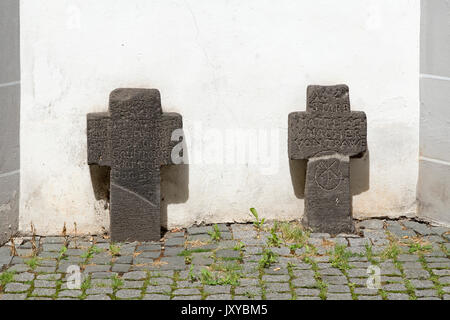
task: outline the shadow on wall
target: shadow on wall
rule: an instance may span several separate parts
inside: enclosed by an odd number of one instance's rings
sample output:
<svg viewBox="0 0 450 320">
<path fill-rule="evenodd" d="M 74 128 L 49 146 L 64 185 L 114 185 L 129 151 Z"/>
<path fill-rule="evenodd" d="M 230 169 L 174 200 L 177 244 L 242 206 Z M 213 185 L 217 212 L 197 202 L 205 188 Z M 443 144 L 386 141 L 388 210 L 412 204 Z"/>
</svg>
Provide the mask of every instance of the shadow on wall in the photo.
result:
<svg viewBox="0 0 450 320">
<path fill-rule="evenodd" d="M 355 157 L 350 159 L 350 188 L 352 196 L 358 195 L 364 192 L 369 190 L 370 184 L 370 152 L 368 148 L 367 150 L 363 155 L 359 157 Z"/>
<path fill-rule="evenodd" d="M 350 188 L 352 196 L 357 195 L 369 190 L 370 182 L 370 153 L 368 148 L 367 150 L 362 156 L 356 157 L 352 157 L 350 160 Z M 305 199 L 305 180 L 306 176 L 307 160 L 290 160 L 289 163 L 291 179 L 292 184 L 295 196 L 299 199 Z"/>
<path fill-rule="evenodd" d="M 293 160 L 289 159 L 289 164 L 291 180 L 294 191 L 295 196 L 299 199 L 304 199 L 305 193 L 305 182 L 306 176 L 307 160 Z"/>
<path fill-rule="evenodd" d="M 168 205 L 171 204 L 185 203 L 189 197 L 189 164 L 182 164 L 180 165 L 169 165 L 161 167 L 161 221 L 162 231 L 168 229 Z"/>
<path fill-rule="evenodd" d="M 111 168 L 107 166 L 89 165 L 90 171 L 91 182 L 92 184 L 95 197 L 96 200 L 104 200 L 107 207 L 109 207 L 110 195 L 110 174 Z"/>
<path fill-rule="evenodd" d="M 183 143 L 183 147 L 179 152 L 178 156 L 182 158 L 184 164 L 162 166 L 160 174 L 161 180 L 161 228 L 162 233 L 168 229 L 168 205 L 171 204 L 185 203 L 189 197 L 189 160 L 186 139 L 186 137 L 183 131 L 179 141 Z"/>
</svg>

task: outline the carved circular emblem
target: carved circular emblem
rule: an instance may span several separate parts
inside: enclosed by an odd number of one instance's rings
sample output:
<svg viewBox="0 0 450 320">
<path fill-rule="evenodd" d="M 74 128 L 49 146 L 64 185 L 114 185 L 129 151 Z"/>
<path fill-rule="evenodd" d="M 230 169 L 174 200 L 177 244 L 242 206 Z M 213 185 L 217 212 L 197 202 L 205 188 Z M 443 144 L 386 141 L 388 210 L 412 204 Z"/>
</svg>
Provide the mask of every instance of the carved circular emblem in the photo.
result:
<svg viewBox="0 0 450 320">
<path fill-rule="evenodd" d="M 330 158 L 332 159 L 318 160 L 318 163 L 316 167 L 315 176 L 315 180 L 318 185 L 323 189 L 329 191 L 336 189 L 340 185 L 342 178 L 342 173 L 340 170 L 340 161 L 337 159 Z"/>
</svg>

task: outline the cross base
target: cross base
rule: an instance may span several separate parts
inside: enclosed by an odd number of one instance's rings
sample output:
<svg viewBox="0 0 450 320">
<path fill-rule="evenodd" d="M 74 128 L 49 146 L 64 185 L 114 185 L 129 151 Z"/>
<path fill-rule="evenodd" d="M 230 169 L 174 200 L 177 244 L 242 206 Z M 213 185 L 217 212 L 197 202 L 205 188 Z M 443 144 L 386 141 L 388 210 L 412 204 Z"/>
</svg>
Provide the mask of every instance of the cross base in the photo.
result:
<svg viewBox="0 0 450 320">
<path fill-rule="evenodd" d="M 336 235 L 342 233 L 354 233 L 355 229 L 352 216 L 352 200 L 350 192 L 350 157 L 337 154 L 328 155 L 325 153 L 309 159 L 307 166 L 306 182 L 305 189 L 305 212 L 303 220 L 303 224 L 311 229 L 315 232 L 328 233 L 332 235 Z"/>
</svg>

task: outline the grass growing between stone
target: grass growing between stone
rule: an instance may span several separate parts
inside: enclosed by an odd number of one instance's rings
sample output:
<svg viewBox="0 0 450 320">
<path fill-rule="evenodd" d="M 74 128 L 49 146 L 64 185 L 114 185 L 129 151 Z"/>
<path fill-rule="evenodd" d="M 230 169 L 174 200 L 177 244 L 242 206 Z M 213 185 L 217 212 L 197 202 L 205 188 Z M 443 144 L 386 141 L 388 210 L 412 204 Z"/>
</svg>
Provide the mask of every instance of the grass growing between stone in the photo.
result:
<svg viewBox="0 0 450 320">
<path fill-rule="evenodd" d="M 212 265 L 208 268 L 201 269 L 199 278 L 202 283 L 208 285 L 225 285 L 238 286 L 243 273 L 241 273 L 242 268 L 239 264 L 233 263 L 217 263 Z"/>
<path fill-rule="evenodd" d="M 123 287 L 124 282 L 119 276 L 115 275 L 112 278 L 111 276 L 112 283 L 112 287 L 114 291 L 118 290 L 122 285 Z"/>
<path fill-rule="evenodd" d="M 431 244 L 423 245 L 419 243 L 411 243 L 409 246 L 409 253 L 416 253 L 426 251 L 430 251 L 432 248 Z"/>
<path fill-rule="evenodd" d="M 408 246 L 408 240 L 402 242 L 401 240 L 389 234 L 388 238 L 390 242 L 387 248 L 382 252 L 381 256 L 383 260 L 390 259 L 392 260 L 395 267 L 400 271 L 401 277 L 405 286 L 407 290 L 406 291 L 409 296 L 410 300 L 416 300 L 417 298 L 415 294 L 415 289 L 412 285 L 409 279 L 406 277 L 402 263 L 398 260 L 398 256 L 404 251 L 400 248 Z M 387 299 L 387 295 L 384 290 L 380 290 L 382 295 L 383 299 Z"/>
<path fill-rule="evenodd" d="M 380 295 L 383 300 L 388 300 L 388 296 L 386 292 L 387 291 L 385 291 L 382 289 L 380 289 L 379 292 Z"/>
<path fill-rule="evenodd" d="M 60 250 L 59 252 L 59 256 L 58 259 L 61 260 L 66 258 L 66 256 L 67 258 L 66 253 L 68 249 L 66 245 L 63 245 Z"/>
<path fill-rule="evenodd" d="M 450 258 L 450 250 L 448 250 L 446 246 L 444 244 L 440 244 L 440 247 L 442 251 L 443 251 L 448 258 Z"/>
<path fill-rule="evenodd" d="M 373 251 L 373 246 L 370 244 L 365 244 L 365 251 L 364 255 L 367 259 L 372 265 L 378 265 L 379 263 L 379 261 Z"/>
<path fill-rule="evenodd" d="M 87 293 L 86 291 L 91 288 L 92 288 L 92 285 L 90 277 L 88 276 L 82 281 L 80 289 L 82 292 L 80 299 L 85 299 L 87 297 Z"/>
<path fill-rule="evenodd" d="M 190 249 L 188 250 L 186 249 L 179 253 L 177 256 L 183 257 L 185 258 L 185 262 L 188 266 L 189 265 L 192 263 L 192 255 L 196 253 L 210 253 L 214 252 L 210 249 L 198 248 L 194 249 Z"/>
<path fill-rule="evenodd" d="M 39 258 L 35 256 L 29 259 L 24 261 L 24 263 L 28 265 L 32 270 L 35 270 L 36 269 L 38 265 L 39 259 Z"/>
<path fill-rule="evenodd" d="M 191 255 L 187 255 L 186 257 L 185 255 L 185 264 L 190 265 L 192 262 L 192 257 Z"/>
<path fill-rule="evenodd" d="M 448 299 L 448 243 L 434 234 L 426 237 L 414 236 L 388 236 L 385 228 L 379 239 L 376 232 L 373 237 L 360 238 L 342 235 L 336 238 L 325 234 L 312 234 L 295 222 L 270 222 L 261 226 L 261 233 L 255 233 L 252 226 L 230 226 L 231 234 L 225 231 L 217 242 L 206 234 L 208 230 L 215 230 L 213 226 L 185 233 L 182 242 L 169 245 L 171 249 L 166 251 L 162 243 L 160 255 L 154 264 L 134 262 L 126 256 L 134 257 L 143 252 L 137 243 L 133 250 L 122 250 L 124 268 L 115 270 L 94 267 L 84 270 L 86 266 L 106 265 L 110 259 L 112 269 L 116 260 L 114 256 L 121 253 L 114 243 L 100 243 L 97 248 L 94 240 L 85 238 L 80 250 L 73 250 L 73 240 L 64 247 L 53 239 L 44 242 L 52 245 L 41 247 L 44 255 L 36 254 L 39 260 L 36 270 L 33 266 L 37 262 L 34 256 L 23 257 L 30 252 L 30 245 L 18 247 L 19 255 L 11 264 L 19 275 L 0 273 L 0 296 L 8 283 L 13 282 L 8 288 L 7 298 L 23 296 L 19 285 L 26 286 L 27 299 L 45 298 L 60 299 L 70 295 L 63 283 L 65 260 L 71 259 L 92 277 L 92 290 L 89 279 L 84 278 L 81 292 L 73 292 L 75 298 L 126 299 L 127 295 L 132 299 L 196 297 L 206 299 L 227 297 L 281 299 L 313 298 L 330 299 L 411 299 L 435 298 Z M 365 290 L 365 281 L 368 277 L 366 268 L 371 264 L 381 268 L 383 287 L 377 291 Z M 137 270 L 147 271 L 147 277 L 141 277 L 139 281 L 133 281 L 134 275 L 126 278 L 125 274 Z M 105 278 L 105 272 L 118 272 L 117 278 L 112 280 L 109 274 L 105 284 L 96 279 Z M 161 266 L 161 271 L 154 275 L 147 266 L 155 271 L 155 266 Z M 201 239 L 191 245 L 186 245 L 188 239 Z M 34 286 L 34 280 L 40 280 L 38 287 Z M 46 284 L 43 280 L 57 282 Z M 36 279 L 31 281 L 30 272 Z M 54 280 L 48 277 L 55 273 Z M 137 298 L 136 290 L 142 293 Z M 378 274 L 376 268 L 371 275 Z M 341 271 L 348 280 L 343 279 Z M 166 262 L 162 257 L 169 257 Z"/>
<path fill-rule="evenodd" d="M 0 274 L 0 292 L 3 291 L 4 287 L 9 283 L 13 281 L 15 273 L 15 271 L 6 271 Z"/>
<path fill-rule="evenodd" d="M 281 239 L 278 236 L 276 232 L 277 230 L 276 223 L 272 229 L 271 227 L 270 234 L 270 235 L 267 240 L 267 245 L 270 247 L 280 247 L 280 246 L 282 243 Z"/>
<path fill-rule="evenodd" d="M 102 252 L 102 250 L 96 246 L 94 245 L 90 247 L 89 247 L 87 251 L 80 256 L 84 259 L 91 259 L 94 255 Z"/>
<path fill-rule="evenodd" d="M 344 275 L 349 282 L 348 270 L 354 267 L 352 267 L 349 262 L 350 258 L 354 257 L 359 255 L 353 253 L 347 249 L 347 246 L 338 244 L 334 246 L 333 250 L 328 252 L 328 254 L 330 257 L 331 266 L 340 270 Z M 348 284 L 352 298 L 353 300 L 357 300 L 357 296 L 354 291 L 356 286 L 356 284 L 348 282 Z M 372 259 L 372 253 L 371 246 L 366 245 L 366 250 L 365 254 L 368 258 L 368 260 Z"/>
<path fill-rule="evenodd" d="M 267 268 L 274 264 L 278 261 L 278 255 L 268 248 L 265 248 L 263 251 L 261 259 L 259 261 L 259 267 L 262 268 Z"/>
<path fill-rule="evenodd" d="M 396 241 L 390 241 L 389 245 L 384 249 L 380 256 L 383 261 L 390 259 L 396 259 L 401 252 L 401 251 Z"/>
<path fill-rule="evenodd" d="M 109 247 L 109 251 L 111 255 L 111 256 L 115 257 L 120 256 L 120 246 L 112 244 L 111 243 Z"/>
<path fill-rule="evenodd" d="M 305 231 L 301 225 L 297 223 L 293 222 L 289 223 L 288 222 L 284 222 L 280 224 L 279 231 L 281 232 L 282 236 L 286 243 L 294 243 L 299 245 L 303 245 L 307 243 L 307 241 L 309 238 L 310 233 L 309 231 Z"/>
<path fill-rule="evenodd" d="M 428 265 L 423 253 L 419 253 L 419 261 L 422 265 L 423 269 L 427 271 L 430 275 L 430 281 L 434 282 L 433 283 L 433 288 L 437 291 L 438 295 L 439 298 L 442 299 L 445 293 L 443 289 L 443 285 L 439 282 L 439 278 Z"/>
<path fill-rule="evenodd" d="M 250 208 L 250 211 L 253 216 L 255 220 L 253 223 L 254 226 L 258 232 L 261 232 L 263 228 L 263 226 L 265 222 L 265 218 L 260 219 L 257 210 L 254 208 Z"/>
<path fill-rule="evenodd" d="M 237 243 L 233 249 L 233 250 L 237 251 L 241 251 L 245 248 L 245 244 L 241 241 Z"/>
<path fill-rule="evenodd" d="M 353 256 L 352 252 L 349 251 L 345 245 L 336 245 L 333 250 L 328 253 L 330 256 L 330 260 L 332 267 L 338 268 L 340 270 L 345 274 L 346 271 L 352 268 L 349 263 L 349 259 Z"/>
<path fill-rule="evenodd" d="M 358 300 L 358 296 L 355 292 L 356 284 L 351 282 L 349 282 L 348 285 L 349 286 L 351 295 L 353 300 Z"/>
<path fill-rule="evenodd" d="M 213 231 L 208 232 L 211 238 L 211 240 L 216 242 L 220 241 L 221 237 L 221 233 L 217 224 L 216 224 L 214 225 L 213 226 Z"/>
<path fill-rule="evenodd" d="M 190 256 L 194 253 L 198 253 L 211 252 L 211 250 L 209 249 L 196 248 L 198 249 L 194 249 L 184 250 L 178 254 L 178 256 L 182 256 L 187 257 L 185 256 Z"/>
<path fill-rule="evenodd" d="M 404 279 L 405 287 L 407 288 L 407 292 L 410 297 L 410 300 L 417 300 L 417 298 L 415 294 L 415 289 L 413 285 L 412 285 L 410 280 L 405 278 Z"/>
<path fill-rule="evenodd" d="M 192 265 L 191 264 L 190 269 L 188 275 L 188 279 L 190 282 L 194 282 L 198 280 L 198 279 L 194 271 L 194 266 Z"/>
<path fill-rule="evenodd" d="M 292 263 L 288 262 L 287 267 L 289 278 L 289 286 L 292 297 L 292 300 L 296 300 L 297 298 L 297 294 L 295 290 L 295 285 L 294 287 L 293 281 L 295 277 L 294 275 L 294 271 L 293 271 L 296 265 Z"/>
<path fill-rule="evenodd" d="M 319 296 L 322 300 L 326 300 L 328 285 L 323 281 L 321 276 L 319 272 L 319 269 L 316 262 L 312 259 L 310 257 L 306 257 L 304 261 L 307 263 L 311 264 L 312 268 L 314 272 L 314 277 L 316 281 L 316 288 L 320 290 Z"/>
</svg>

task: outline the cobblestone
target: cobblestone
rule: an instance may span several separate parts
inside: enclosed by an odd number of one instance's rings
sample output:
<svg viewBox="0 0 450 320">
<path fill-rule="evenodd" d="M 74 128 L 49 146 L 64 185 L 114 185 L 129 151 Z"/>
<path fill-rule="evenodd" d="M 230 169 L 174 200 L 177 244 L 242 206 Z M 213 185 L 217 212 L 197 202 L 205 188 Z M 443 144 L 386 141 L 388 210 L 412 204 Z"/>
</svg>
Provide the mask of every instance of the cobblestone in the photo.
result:
<svg viewBox="0 0 450 320">
<path fill-rule="evenodd" d="M 5 287 L 4 292 L 9 293 L 14 292 L 12 293 L 24 292 L 28 290 L 31 286 L 29 284 L 15 283 L 8 283 Z"/>
<path fill-rule="evenodd" d="M 285 244 L 282 233 L 277 233 L 282 242 L 279 248 L 273 247 L 269 248 L 276 256 L 275 262 L 261 269 L 258 265 L 270 235 L 268 229 L 258 234 L 252 224 L 218 224 L 223 239 L 214 243 L 208 233 L 213 230 L 212 226 L 191 227 L 186 231 L 168 232 L 161 242 L 131 243 L 117 243 L 120 253 L 113 257 L 109 251 L 109 240 L 94 235 L 96 249 L 89 253 L 88 248 L 95 248 L 89 237 L 69 238 L 68 249 L 61 258 L 59 249 L 64 245 L 64 237 L 41 237 L 38 245 L 37 259 L 33 260 L 26 255 L 32 255 L 30 238 L 25 237 L 17 245 L 19 256 L 12 257 L 10 248 L 6 246 L 0 247 L 0 272 L 5 283 L 0 289 L 0 300 L 51 299 L 69 299 L 108 300 L 112 299 L 177 300 L 244 300 L 277 299 L 319 300 L 323 298 L 330 300 L 406 300 L 414 298 L 421 300 L 450 299 L 450 265 L 448 228 L 434 227 L 415 221 L 406 220 L 396 221 L 372 219 L 356 223 L 364 236 L 342 234 L 334 238 L 327 234 L 313 233 L 307 241 L 315 248 L 298 247 L 292 255 L 289 243 Z M 66 270 L 73 265 L 81 267 L 85 289 L 68 289 Z M 375 261 L 380 270 L 382 290 L 367 288 L 368 269 Z M 344 265 L 335 262 L 336 256 L 329 256 L 335 244 L 345 245 L 347 252 Z M 392 240 L 400 250 L 400 254 L 386 252 Z M 408 238 L 413 235 L 422 239 L 420 248 Z M 372 256 L 367 257 L 366 244 L 372 244 Z M 227 276 L 236 277 L 236 282 L 232 284 Z M 327 286 L 322 290 L 318 289 L 323 282 Z M 436 290 L 436 284 L 437 280 L 441 291 Z M 397 238 L 388 237 L 388 231 Z"/>
<path fill-rule="evenodd" d="M 111 300 L 111 299 L 108 295 L 104 294 L 101 294 L 97 295 L 93 295 L 87 296 L 85 300 Z"/>
<path fill-rule="evenodd" d="M 139 298 L 141 295 L 141 291 L 139 290 L 121 289 L 123 290 L 119 290 L 116 294 L 116 297 L 120 299 L 132 299 Z"/>
</svg>

